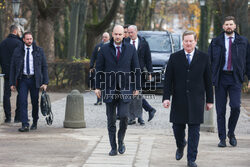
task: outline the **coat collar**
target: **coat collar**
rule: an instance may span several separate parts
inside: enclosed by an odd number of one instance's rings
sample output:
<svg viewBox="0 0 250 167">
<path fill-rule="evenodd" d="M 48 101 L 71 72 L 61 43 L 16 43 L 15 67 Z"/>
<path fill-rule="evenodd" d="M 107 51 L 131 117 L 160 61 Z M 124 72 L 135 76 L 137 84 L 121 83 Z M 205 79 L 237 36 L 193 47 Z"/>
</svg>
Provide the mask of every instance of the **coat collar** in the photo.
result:
<svg viewBox="0 0 250 167">
<path fill-rule="evenodd" d="M 199 51 L 195 48 L 194 54 L 190 65 L 188 63 L 188 62 L 184 49 L 182 50 L 182 54 L 185 59 L 186 63 L 186 65 L 191 67 L 192 65 L 193 67 L 193 65 L 197 60 L 199 55 Z"/>
<path fill-rule="evenodd" d="M 215 46 L 216 45 L 218 45 L 224 48 L 225 48 L 225 34 L 224 36 L 225 32 L 223 31 L 219 36 L 214 39 Z M 242 42 L 242 38 L 240 36 L 237 32 L 233 32 L 235 33 L 235 39 L 233 43 L 237 44 Z"/>
</svg>

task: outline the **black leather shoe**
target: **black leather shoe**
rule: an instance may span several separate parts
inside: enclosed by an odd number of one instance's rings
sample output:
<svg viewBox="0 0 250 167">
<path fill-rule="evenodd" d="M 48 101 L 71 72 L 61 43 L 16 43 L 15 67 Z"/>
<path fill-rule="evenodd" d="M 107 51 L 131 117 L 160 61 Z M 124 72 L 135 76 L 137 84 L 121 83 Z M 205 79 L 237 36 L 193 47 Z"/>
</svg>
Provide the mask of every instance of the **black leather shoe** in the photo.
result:
<svg viewBox="0 0 250 167">
<path fill-rule="evenodd" d="M 20 132 L 29 132 L 29 126 L 23 126 L 17 130 Z"/>
<path fill-rule="evenodd" d="M 219 144 L 218 142 L 218 147 L 226 147 L 226 141 L 224 140 L 220 140 Z"/>
<path fill-rule="evenodd" d="M 118 151 L 121 155 L 122 154 L 125 152 L 126 148 L 124 144 L 125 143 L 121 143 L 121 145 L 120 143 L 118 147 Z"/>
<path fill-rule="evenodd" d="M 136 123 L 136 121 L 134 120 L 129 119 L 128 121 L 128 125 L 132 125 Z"/>
<path fill-rule="evenodd" d="M 36 130 L 37 128 L 37 124 L 35 123 L 33 123 L 30 128 L 30 130 Z"/>
<path fill-rule="evenodd" d="M 153 108 L 150 112 L 149 110 L 149 115 L 148 122 L 153 119 L 154 116 L 156 112 L 157 111 Z"/>
<path fill-rule="evenodd" d="M 237 138 L 236 140 L 235 135 L 230 135 L 232 136 L 228 135 L 230 145 L 234 147 L 237 146 Z"/>
<path fill-rule="evenodd" d="M 102 105 L 102 102 L 97 102 L 95 103 L 93 104 L 95 105 Z"/>
<path fill-rule="evenodd" d="M 178 160 L 182 159 L 185 146 L 186 146 L 186 140 L 185 143 L 184 147 L 180 148 L 177 148 L 176 153 L 176 160 Z"/>
<path fill-rule="evenodd" d="M 195 162 L 189 161 L 188 160 L 187 166 L 190 167 L 197 167 L 197 164 Z"/>
<path fill-rule="evenodd" d="M 138 123 L 143 126 L 144 124 L 145 126 L 145 121 L 141 118 L 138 118 Z"/>
<path fill-rule="evenodd" d="M 6 118 L 5 121 L 5 123 L 11 123 L 11 119 L 10 118 Z"/>
<path fill-rule="evenodd" d="M 111 149 L 110 153 L 109 151 L 109 156 L 113 156 L 117 155 L 117 150 L 115 149 Z"/>
</svg>

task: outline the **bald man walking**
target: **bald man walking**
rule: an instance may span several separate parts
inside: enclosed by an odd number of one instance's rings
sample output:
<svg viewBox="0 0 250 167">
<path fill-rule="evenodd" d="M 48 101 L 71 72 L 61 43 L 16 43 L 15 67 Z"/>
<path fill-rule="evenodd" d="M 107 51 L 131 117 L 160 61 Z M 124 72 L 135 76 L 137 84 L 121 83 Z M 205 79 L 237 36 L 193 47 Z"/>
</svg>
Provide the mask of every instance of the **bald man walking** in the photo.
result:
<svg viewBox="0 0 250 167">
<path fill-rule="evenodd" d="M 135 48 L 131 45 L 123 42 L 124 34 L 124 28 L 120 25 L 116 25 L 113 30 L 111 42 L 103 45 L 97 57 L 96 68 L 96 87 L 95 94 L 100 98 L 101 94 L 101 90 L 103 90 L 103 100 L 106 104 L 106 108 L 107 122 L 109 137 L 111 148 L 109 155 L 112 156 L 117 155 L 116 132 L 116 107 L 119 111 L 120 123 L 118 134 L 118 152 L 122 155 L 125 151 L 124 139 L 127 127 L 128 121 L 129 104 L 131 100 L 133 95 L 138 95 L 140 88 L 140 72 L 138 58 Z M 131 82 L 131 78 L 134 78 L 134 83 Z M 132 76 L 133 73 L 136 76 Z"/>
</svg>

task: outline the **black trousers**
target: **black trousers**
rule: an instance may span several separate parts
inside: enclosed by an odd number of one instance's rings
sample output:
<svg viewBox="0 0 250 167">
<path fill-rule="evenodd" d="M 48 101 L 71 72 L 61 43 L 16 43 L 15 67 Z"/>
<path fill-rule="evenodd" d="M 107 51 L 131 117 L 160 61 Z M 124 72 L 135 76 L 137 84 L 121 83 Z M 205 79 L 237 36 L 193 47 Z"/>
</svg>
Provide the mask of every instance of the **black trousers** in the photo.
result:
<svg viewBox="0 0 250 167">
<path fill-rule="evenodd" d="M 4 90 L 3 105 L 4 110 L 6 119 L 11 119 L 11 102 L 10 104 L 11 91 L 9 83 L 9 78 L 4 78 Z M 17 95 L 16 100 L 16 105 L 15 116 L 15 120 L 20 120 L 19 104 L 18 96 L 20 95 Z"/>
<path fill-rule="evenodd" d="M 188 143 L 187 141 L 188 146 L 187 153 L 187 157 L 188 161 L 190 161 L 194 162 L 196 159 L 198 152 L 198 148 L 200 133 L 199 135 L 200 128 L 200 124 L 188 124 Z M 185 132 L 186 124 L 179 124 L 173 123 L 173 129 L 177 147 L 180 148 L 184 147 L 186 142 L 185 137 Z"/>
<path fill-rule="evenodd" d="M 116 138 L 116 108 L 118 108 L 119 112 L 120 121 L 118 135 L 118 143 L 122 143 L 124 139 L 128 123 L 128 116 L 129 106 L 129 102 L 124 103 L 122 99 L 114 99 L 112 102 L 108 103 L 106 103 L 106 109 L 107 121 L 107 125 L 109 136 L 110 144 L 112 149 L 117 149 Z"/>
</svg>

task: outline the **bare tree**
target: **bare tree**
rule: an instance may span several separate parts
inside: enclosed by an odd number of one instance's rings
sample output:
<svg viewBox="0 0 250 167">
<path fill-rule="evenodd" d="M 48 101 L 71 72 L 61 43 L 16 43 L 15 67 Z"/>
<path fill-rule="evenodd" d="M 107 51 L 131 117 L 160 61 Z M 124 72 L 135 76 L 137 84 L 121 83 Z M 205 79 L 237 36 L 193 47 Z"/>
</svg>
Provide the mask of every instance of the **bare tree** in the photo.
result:
<svg viewBox="0 0 250 167">
<path fill-rule="evenodd" d="M 91 57 L 90 56 L 93 50 L 94 46 L 96 42 L 96 38 L 104 32 L 109 26 L 115 17 L 120 4 L 120 0 L 114 0 L 111 7 L 108 12 L 101 21 L 98 21 L 98 16 L 96 12 L 99 10 L 95 10 L 95 6 L 97 3 L 97 1 L 92 1 L 93 4 L 91 4 L 92 8 L 92 23 L 87 23 L 85 27 L 86 28 L 87 36 L 87 41 L 86 45 L 87 49 L 87 57 Z"/>
</svg>

